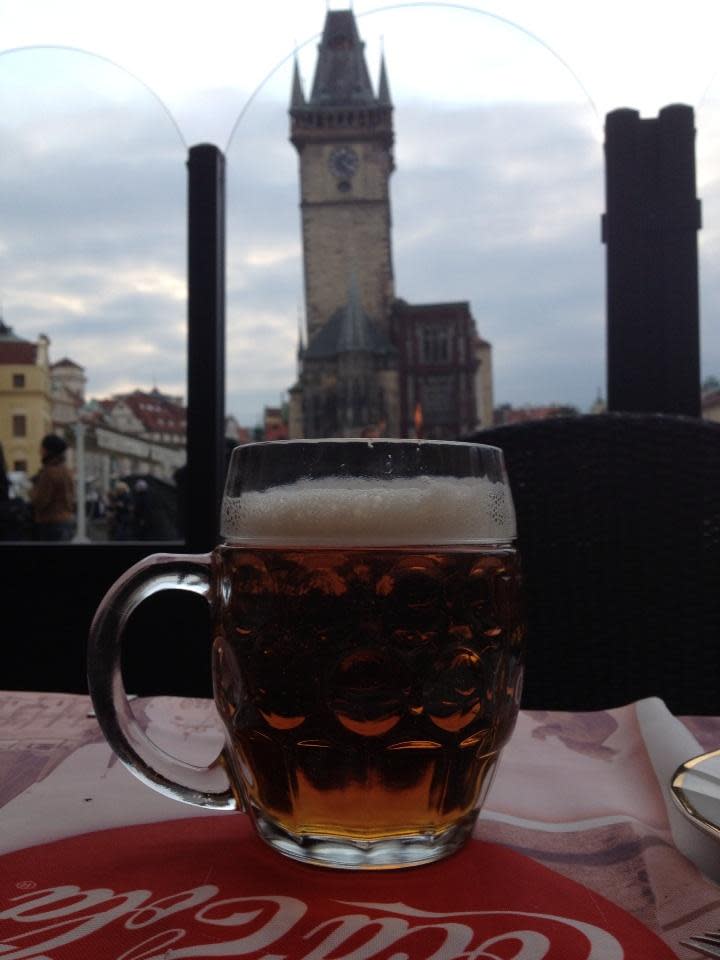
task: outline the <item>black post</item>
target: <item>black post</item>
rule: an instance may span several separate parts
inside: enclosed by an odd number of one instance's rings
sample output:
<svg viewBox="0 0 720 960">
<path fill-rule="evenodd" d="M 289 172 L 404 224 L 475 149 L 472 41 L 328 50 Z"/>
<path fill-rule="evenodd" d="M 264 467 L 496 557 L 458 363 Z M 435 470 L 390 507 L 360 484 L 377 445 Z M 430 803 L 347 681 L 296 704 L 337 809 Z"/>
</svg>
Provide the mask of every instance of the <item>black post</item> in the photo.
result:
<svg viewBox="0 0 720 960">
<path fill-rule="evenodd" d="M 696 196 L 693 109 L 687 105 L 672 105 L 662 109 L 657 119 L 641 119 L 637 111 L 626 109 L 613 111 L 606 117 L 606 212 L 603 222 L 603 238 L 607 247 L 607 372 L 608 410 L 615 411 L 700 415 L 700 360 L 697 232 L 700 228 L 700 203 Z"/>
<path fill-rule="evenodd" d="M 186 545 L 191 552 L 206 552 L 214 547 L 219 537 L 219 514 L 224 479 L 225 307 L 225 158 L 218 148 L 208 143 L 190 148 L 188 163 L 188 399 L 187 466 L 185 491 L 186 513 Z"/>
</svg>

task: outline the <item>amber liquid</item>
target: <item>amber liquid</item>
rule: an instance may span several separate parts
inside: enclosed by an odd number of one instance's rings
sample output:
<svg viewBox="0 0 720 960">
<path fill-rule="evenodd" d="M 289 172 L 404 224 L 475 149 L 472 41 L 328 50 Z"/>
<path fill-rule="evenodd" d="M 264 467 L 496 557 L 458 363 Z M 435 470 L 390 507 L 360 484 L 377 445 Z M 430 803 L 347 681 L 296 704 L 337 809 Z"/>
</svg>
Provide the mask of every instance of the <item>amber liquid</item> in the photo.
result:
<svg viewBox="0 0 720 960">
<path fill-rule="evenodd" d="M 523 640 L 518 561 L 512 549 L 294 549 L 222 547 L 217 550 L 214 670 L 217 703 L 226 726 L 232 779 L 245 804 L 293 834 L 372 840 L 420 834 L 438 834 L 478 809 L 500 749 L 511 732 L 517 714 L 522 680 Z"/>
</svg>

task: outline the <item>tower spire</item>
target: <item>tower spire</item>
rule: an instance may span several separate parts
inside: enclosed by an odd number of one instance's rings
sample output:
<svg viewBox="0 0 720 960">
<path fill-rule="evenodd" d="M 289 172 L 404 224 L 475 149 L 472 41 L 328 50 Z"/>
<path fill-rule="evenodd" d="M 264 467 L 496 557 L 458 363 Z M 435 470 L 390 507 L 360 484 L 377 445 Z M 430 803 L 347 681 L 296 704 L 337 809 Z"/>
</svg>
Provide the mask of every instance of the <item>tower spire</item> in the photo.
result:
<svg viewBox="0 0 720 960">
<path fill-rule="evenodd" d="M 290 109 L 303 109 L 306 105 L 306 101 L 303 90 L 299 69 L 298 59 L 296 54 L 294 59 L 293 76 Z"/>
<path fill-rule="evenodd" d="M 378 104 L 382 106 L 391 106 L 391 101 L 384 51 L 381 54 L 379 81 L 378 88 Z"/>
<path fill-rule="evenodd" d="M 328 9 L 318 54 L 318 58 L 310 96 L 310 105 L 315 107 L 332 106 L 375 106 L 375 100 L 364 56 L 364 43 L 360 38 L 352 9 L 338 10 Z"/>
</svg>

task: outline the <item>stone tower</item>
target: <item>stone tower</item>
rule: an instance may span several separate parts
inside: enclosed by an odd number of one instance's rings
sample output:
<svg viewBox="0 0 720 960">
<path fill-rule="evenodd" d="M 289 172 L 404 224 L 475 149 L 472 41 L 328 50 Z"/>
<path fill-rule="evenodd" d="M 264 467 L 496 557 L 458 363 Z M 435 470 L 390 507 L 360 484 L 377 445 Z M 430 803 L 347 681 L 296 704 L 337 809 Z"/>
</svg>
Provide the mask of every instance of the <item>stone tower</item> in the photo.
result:
<svg viewBox="0 0 720 960">
<path fill-rule="evenodd" d="M 296 61 L 290 103 L 290 138 L 299 156 L 300 190 L 307 340 L 299 339 L 297 383 L 289 390 L 289 435 L 293 438 L 372 436 L 454 438 L 492 421 L 492 377 L 490 345 L 478 337 L 468 301 L 413 305 L 395 296 L 391 248 L 390 177 L 393 171 L 393 112 L 384 60 L 380 64 L 377 94 L 373 91 L 352 10 L 327 11 L 310 97 L 305 97 Z"/>
<path fill-rule="evenodd" d="M 384 61 L 381 65 L 377 97 L 373 91 L 353 12 L 347 9 L 327 12 L 310 98 L 305 99 L 296 62 L 290 108 L 291 140 L 299 155 L 305 295 L 309 341 L 339 306 L 346 305 L 351 274 L 357 284 L 362 309 L 383 332 L 388 333 L 389 315 L 394 296 L 391 250 L 391 224 L 389 180 L 394 167 L 392 109 Z"/>
</svg>

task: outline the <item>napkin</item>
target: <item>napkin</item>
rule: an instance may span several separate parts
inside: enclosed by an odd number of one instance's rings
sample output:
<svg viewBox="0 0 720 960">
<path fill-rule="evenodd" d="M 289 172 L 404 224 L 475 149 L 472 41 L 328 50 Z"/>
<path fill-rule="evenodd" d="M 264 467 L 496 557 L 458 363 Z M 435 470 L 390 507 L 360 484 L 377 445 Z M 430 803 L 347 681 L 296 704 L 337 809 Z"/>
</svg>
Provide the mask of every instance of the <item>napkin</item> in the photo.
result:
<svg viewBox="0 0 720 960">
<path fill-rule="evenodd" d="M 671 794 L 670 785 L 676 771 L 684 762 L 705 752 L 696 739 L 678 719 L 674 717 L 660 698 L 649 698 L 636 703 L 636 713 L 641 732 L 652 764 L 663 794 L 673 840 L 678 849 L 696 865 L 706 877 L 716 883 L 720 883 L 720 843 L 694 823 L 677 805 Z M 720 822 L 720 800 L 717 806 L 716 822 Z M 707 782 L 712 790 L 712 780 Z"/>
</svg>

